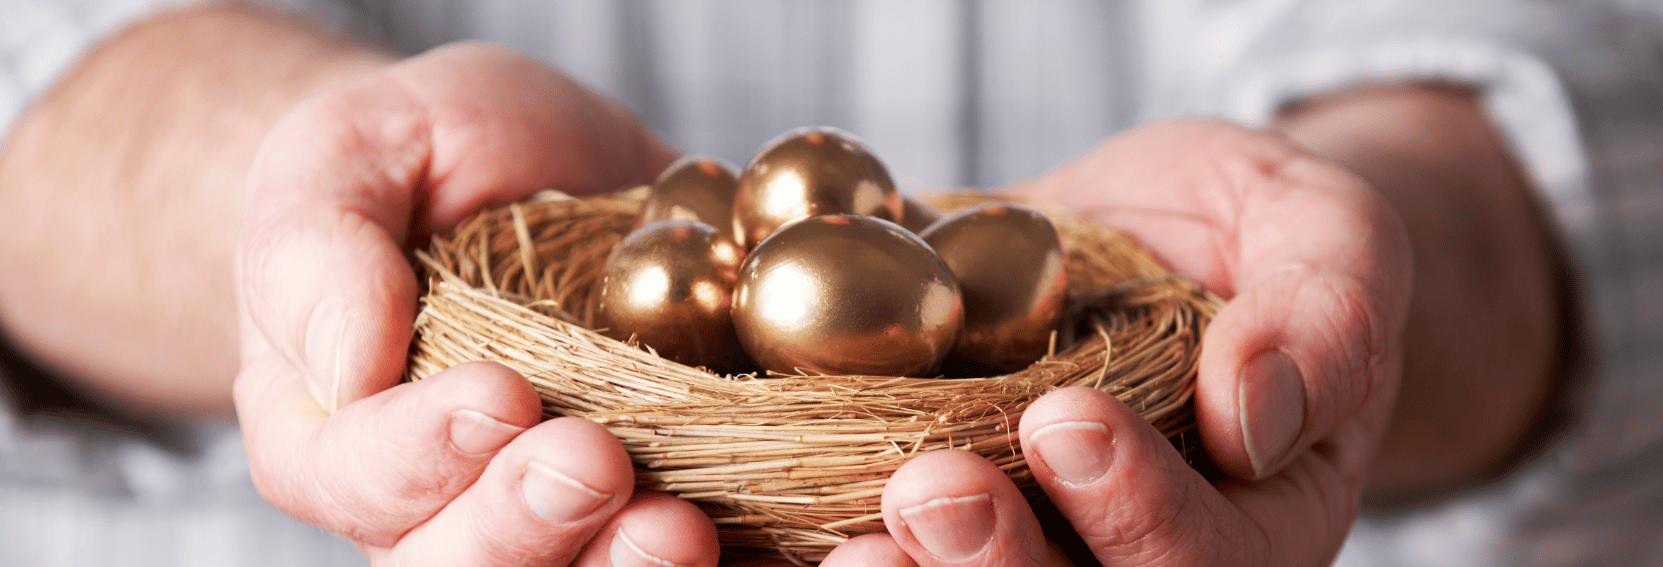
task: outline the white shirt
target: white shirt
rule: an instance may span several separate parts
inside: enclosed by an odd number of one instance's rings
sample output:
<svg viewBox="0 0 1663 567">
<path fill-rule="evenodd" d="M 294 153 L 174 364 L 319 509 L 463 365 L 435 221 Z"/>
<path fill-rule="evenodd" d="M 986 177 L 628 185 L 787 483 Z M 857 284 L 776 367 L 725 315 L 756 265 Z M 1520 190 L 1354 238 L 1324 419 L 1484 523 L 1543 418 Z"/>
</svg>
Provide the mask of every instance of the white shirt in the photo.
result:
<svg viewBox="0 0 1663 567">
<path fill-rule="evenodd" d="M 1576 263 L 1593 351 L 1567 406 L 1574 420 L 1558 442 L 1502 484 L 1402 516 L 1361 518 L 1339 562 L 1344 565 L 1663 564 L 1663 429 L 1663 301 L 1647 291 L 1663 289 L 1663 45 L 1663 9 L 1641 2 L 1458 0 L 1047 0 L 856 0 L 841 2 L 486 0 L 465 4 L 435 0 L 269 0 L 362 38 L 410 52 L 461 39 L 486 39 L 533 53 L 623 102 L 680 148 L 743 164 L 765 140 L 793 127 L 826 123 L 855 132 L 871 145 L 907 187 L 989 186 L 1037 175 L 1135 122 L 1181 114 L 1208 114 L 1263 125 L 1281 104 L 1360 81 L 1442 79 L 1481 86 L 1487 108 L 1514 147 L 1552 214 Z M 155 457 L 168 464 L 135 474 L 131 460 L 97 458 L 60 465 L 63 475 L 95 480 L 46 486 L 19 480 L 41 475 L 28 448 L 44 443 L 87 455 L 136 451 L 85 440 L 74 426 L 46 433 L 15 425 L 27 419 L 3 413 L 14 424 L 0 440 L 0 550 L 36 550 L 27 564 L 76 565 L 97 563 L 99 546 L 61 548 L 65 532 L 138 530 L 128 524 L 164 525 L 186 533 L 152 564 L 183 565 L 188 541 L 216 540 L 224 527 L 200 520 L 208 496 L 163 489 L 159 507 L 142 505 L 131 486 L 176 483 L 216 471 L 232 484 L 246 481 L 234 435 L 225 431 L 194 458 Z M 0 124 L 7 124 L 96 38 L 162 0 L 15 0 L 0 25 Z M 253 551 L 266 543 L 253 537 L 236 540 L 223 563 L 278 564 Z M 93 523 L 42 524 L 40 538 L 10 530 L 44 513 Z M 261 507 L 227 487 L 224 506 Z M 127 510 L 106 521 L 66 510 Z"/>
</svg>

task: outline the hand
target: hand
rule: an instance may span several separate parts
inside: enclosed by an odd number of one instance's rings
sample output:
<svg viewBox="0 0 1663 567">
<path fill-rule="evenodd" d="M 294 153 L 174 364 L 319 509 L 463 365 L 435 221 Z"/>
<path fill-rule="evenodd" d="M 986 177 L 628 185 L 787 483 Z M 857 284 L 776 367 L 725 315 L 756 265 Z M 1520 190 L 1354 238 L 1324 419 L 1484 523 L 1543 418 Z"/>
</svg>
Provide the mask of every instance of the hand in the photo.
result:
<svg viewBox="0 0 1663 567">
<path fill-rule="evenodd" d="M 460 365 L 421 382 L 400 384 L 416 304 L 417 282 L 404 252 L 483 207 L 505 204 L 547 187 L 580 194 L 648 181 L 675 156 L 623 111 L 533 60 L 492 47 L 457 44 L 408 60 L 301 104 L 272 129 L 258 151 L 248 181 L 244 231 L 236 256 L 243 363 L 234 392 L 255 482 L 262 495 L 280 509 L 357 543 L 376 564 L 433 565 L 605 564 L 669 562 L 680 565 L 715 565 L 715 528 L 693 505 L 669 497 L 632 498 L 633 469 L 619 442 L 598 425 L 572 417 L 540 423 L 540 401 L 524 378 L 499 364 Z"/>
<path fill-rule="evenodd" d="M 1195 402 L 1200 436 L 1209 456 L 1232 478 L 1214 486 L 1191 468 L 1158 432 L 1113 397 L 1087 388 L 1065 389 L 1040 398 L 1021 418 L 1020 443 L 1037 480 L 1104 565 L 1321 565 L 1335 557 L 1355 516 L 1364 479 L 1388 423 L 1402 365 L 1401 336 L 1409 301 L 1411 262 L 1406 234 L 1396 214 L 1366 183 L 1277 137 L 1215 121 L 1181 120 L 1148 125 L 1119 136 L 1052 173 L 1006 190 L 1070 206 L 1098 221 L 1127 230 L 1177 271 L 1229 300 L 1205 333 Z M 883 494 L 883 512 L 890 535 L 861 538 L 857 550 L 838 549 L 823 565 L 834 567 L 866 561 L 902 562 L 901 551 L 921 565 L 1035 565 L 1067 562 L 1044 537 L 1031 509 L 1004 474 L 983 459 L 955 450 L 918 456 L 896 473 Z"/>
</svg>

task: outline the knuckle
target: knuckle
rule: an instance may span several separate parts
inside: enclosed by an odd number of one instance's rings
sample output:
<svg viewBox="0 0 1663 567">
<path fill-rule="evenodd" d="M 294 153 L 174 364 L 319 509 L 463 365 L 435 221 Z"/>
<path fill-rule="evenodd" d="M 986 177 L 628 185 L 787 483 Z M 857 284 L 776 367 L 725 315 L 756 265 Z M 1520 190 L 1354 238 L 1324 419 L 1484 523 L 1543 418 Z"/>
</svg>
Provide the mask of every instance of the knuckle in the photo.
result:
<svg viewBox="0 0 1663 567">
<path fill-rule="evenodd" d="M 384 476 L 369 481 L 384 488 L 380 493 L 381 504 L 391 508 L 410 507 L 410 503 L 441 503 L 448 500 L 467 486 L 484 463 L 466 460 L 450 449 L 451 445 L 442 431 L 425 427 L 413 428 L 393 426 L 389 423 L 403 420 L 381 420 L 373 437 L 377 446 L 369 453 L 384 455 L 385 463 L 377 476 Z"/>
<path fill-rule="evenodd" d="M 1347 408 L 1357 408 L 1372 394 L 1375 384 L 1383 374 L 1388 365 L 1397 355 L 1395 333 L 1386 330 L 1378 303 L 1361 281 L 1325 281 L 1320 295 L 1328 298 L 1331 303 L 1327 333 L 1331 335 L 1327 339 L 1335 355 L 1329 362 L 1328 375 L 1338 379 L 1332 382 L 1338 388 L 1339 400 Z"/>
<path fill-rule="evenodd" d="M 1193 493 L 1193 483 L 1173 481 L 1193 472 L 1173 470 L 1171 463 L 1156 461 L 1140 467 L 1133 478 L 1124 477 L 1111 484 L 1116 487 L 1137 487 L 1123 489 L 1111 488 L 1115 493 L 1077 496 L 1084 508 L 1070 514 L 1084 539 L 1099 553 L 1125 559 L 1130 564 L 1147 564 L 1141 560 L 1168 553 L 1169 542 L 1193 541 L 1196 527 L 1190 519 L 1198 514 L 1207 518 L 1207 511 L 1193 509 L 1207 501 Z"/>
<path fill-rule="evenodd" d="M 359 176 L 376 176 L 404 183 L 426 161 L 431 126 L 426 108 L 407 80 L 391 72 L 378 74 L 303 102 L 295 107 L 270 131 L 255 163 L 255 172 L 270 172 L 280 177 L 291 173 L 292 165 L 286 154 L 298 151 L 314 159 L 323 158 L 325 163 L 345 161 L 360 167 L 347 169 L 346 173 Z M 368 163 L 380 166 L 364 168 Z"/>
<path fill-rule="evenodd" d="M 1176 553 L 1176 542 L 1191 541 L 1200 534 L 1187 533 L 1193 530 L 1181 519 L 1192 512 L 1188 508 L 1196 503 L 1185 494 L 1175 494 L 1150 503 L 1155 505 L 1129 508 L 1101 519 L 1101 523 L 1084 538 L 1093 549 L 1111 565 L 1154 565 L 1163 564 L 1162 558 Z"/>
<path fill-rule="evenodd" d="M 344 482 L 339 479 L 325 479 L 314 473 L 313 480 L 316 504 L 313 508 L 313 517 L 307 520 L 322 528 L 359 544 L 381 547 L 391 547 L 403 533 L 414 526 L 414 522 L 405 522 L 400 516 L 401 508 L 395 505 L 389 506 L 365 491 L 361 483 Z"/>
<path fill-rule="evenodd" d="M 545 562 L 553 550 L 561 547 L 558 535 L 546 533 L 541 537 L 529 537 L 521 530 L 507 529 L 500 523 L 507 515 L 471 514 L 465 528 L 466 536 L 472 540 L 468 546 L 479 554 L 475 565 L 525 565 Z M 553 541 L 544 539 L 552 537 Z"/>
<path fill-rule="evenodd" d="M 300 494 L 290 494 L 292 501 L 311 502 L 296 514 L 327 530 L 359 543 L 374 546 L 391 546 L 407 532 L 444 506 L 471 483 L 479 467 L 468 467 L 429 438 L 434 432 L 423 428 L 413 431 L 386 425 L 359 430 L 374 432 L 362 437 L 371 442 L 355 451 L 355 456 L 330 455 L 314 451 L 308 486 L 298 487 Z"/>
</svg>

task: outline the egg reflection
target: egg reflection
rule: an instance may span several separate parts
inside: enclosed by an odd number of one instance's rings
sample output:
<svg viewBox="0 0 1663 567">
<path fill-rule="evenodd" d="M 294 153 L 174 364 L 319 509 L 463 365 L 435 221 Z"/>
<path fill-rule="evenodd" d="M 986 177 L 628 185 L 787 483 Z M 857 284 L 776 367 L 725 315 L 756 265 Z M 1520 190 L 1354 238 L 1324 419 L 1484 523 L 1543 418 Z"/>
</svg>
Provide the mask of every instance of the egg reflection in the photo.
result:
<svg viewBox="0 0 1663 567">
<path fill-rule="evenodd" d="M 863 214 L 894 221 L 902 218 L 902 204 L 891 177 L 882 162 L 851 134 L 832 128 L 813 128 L 791 131 L 768 143 L 739 176 L 733 209 L 734 233 L 741 246 L 754 246 L 778 228 L 794 220 L 818 215 L 839 214 Z"/>
<path fill-rule="evenodd" d="M 922 376 L 933 372 L 952 347 L 964 319 L 957 286 L 945 264 L 917 236 L 890 222 L 861 215 L 829 215 L 813 217 L 784 226 L 756 246 L 742 267 L 734 296 L 733 321 L 742 346 L 760 368 L 786 373 L 806 372 L 842 375 Z"/>
<path fill-rule="evenodd" d="M 737 303 L 746 309 L 749 317 L 765 321 L 776 331 L 786 333 L 801 332 L 810 326 L 809 311 L 811 299 L 820 296 L 819 281 L 801 265 L 785 263 L 766 272 L 767 281 L 762 285 L 755 285 L 742 288 L 744 296 Z M 752 287 L 769 289 L 767 293 L 748 293 Z"/>
<path fill-rule="evenodd" d="M 665 358 L 692 366 L 703 366 L 719 372 L 731 372 L 743 366 L 745 359 L 734 332 L 731 316 L 732 290 L 742 256 L 730 240 L 709 224 L 686 220 L 660 220 L 631 232 L 616 246 L 604 266 L 596 322 L 604 334 L 621 341 L 633 337 Z"/>
<path fill-rule="evenodd" d="M 1018 370 L 1041 358 L 1048 351 L 1051 333 L 1058 325 L 1065 307 L 1067 287 L 1066 258 L 1057 231 L 1050 221 L 1032 208 L 1015 204 L 989 204 L 962 211 L 936 222 L 921 235 L 950 268 L 960 286 L 965 310 L 964 330 L 951 356 L 960 373 L 981 370 L 984 375 Z"/>
</svg>

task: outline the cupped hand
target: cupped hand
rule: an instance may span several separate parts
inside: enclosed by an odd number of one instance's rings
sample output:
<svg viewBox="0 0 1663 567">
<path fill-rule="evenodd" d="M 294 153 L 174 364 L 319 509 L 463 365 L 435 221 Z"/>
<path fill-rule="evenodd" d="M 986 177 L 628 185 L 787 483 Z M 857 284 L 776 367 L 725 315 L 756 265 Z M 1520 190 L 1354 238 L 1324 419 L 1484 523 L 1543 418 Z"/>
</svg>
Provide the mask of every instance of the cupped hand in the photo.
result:
<svg viewBox="0 0 1663 567">
<path fill-rule="evenodd" d="M 1031 406 L 1021 419 L 1020 444 L 1039 483 L 1101 563 L 1114 566 L 1261 565 L 1327 565 L 1337 553 L 1357 512 L 1363 479 L 1388 424 L 1402 366 L 1401 334 L 1408 306 L 1412 267 L 1407 236 L 1394 210 L 1362 180 L 1270 134 L 1211 120 L 1185 119 L 1149 124 L 1117 137 L 1045 176 L 1005 189 L 1034 199 L 1064 204 L 1100 222 L 1126 230 L 1182 275 L 1195 279 L 1229 301 L 1205 331 L 1195 402 L 1197 425 L 1206 452 L 1229 477 L 1215 484 L 1198 474 L 1160 434 L 1123 404 L 1098 391 L 1076 387 L 1048 394 Z M 1030 507 L 1004 474 L 986 461 L 964 452 L 942 451 L 915 458 L 892 477 L 883 494 L 883 513 L 890 535 L 862 539 L 859 552 L 839 550 L 824 566 L 906 562 L 900 553 L 921 565 L 1048 565 L 1067 561 L 1044 537 Z"/>
<path fill-rule="evenodd" d="M 716 564 L 715 528 L 694 506 L 672 498 L 632 496 L 633 470 L 619 442 L 598 425 L 572 417 L 540 422 L 540 401 L 524 378 L 503 366 L 485 363 L 459 365 L 421 382 L 400 384 L 416 307 L 417 283 L 405 252 L 482 207 L 505 204 L 547 187 L 580 194 L 649 181 L 675 155 L 625 112 L 538 62 L 501 49 L 467 44 L 450 46 L 392 65 L 298 106 L 270 130 L 248 178 L 244 231 L 236 256 L 243 363 L 234 390 L 254 480 L 262 495 L 281 510 L 355 542 L 377 564 L 417 565 Z"/>
</svg>

